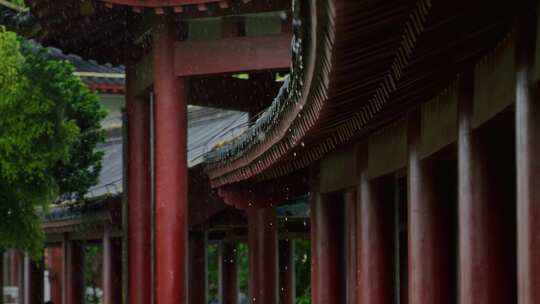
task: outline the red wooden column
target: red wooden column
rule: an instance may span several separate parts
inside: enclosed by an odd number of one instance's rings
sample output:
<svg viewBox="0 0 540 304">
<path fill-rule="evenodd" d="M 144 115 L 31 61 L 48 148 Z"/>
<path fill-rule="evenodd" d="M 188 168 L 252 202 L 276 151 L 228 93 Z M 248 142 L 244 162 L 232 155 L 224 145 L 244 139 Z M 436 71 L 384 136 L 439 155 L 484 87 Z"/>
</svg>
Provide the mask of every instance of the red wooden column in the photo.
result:
<svg viewBox="0 0 540 304">
<path fill-rule="evenodd" d="M 238 271 L 237 248 L 236 243 L 227 241 L 223 241 L 219 246 L 219 288 L 220 304 L 238 304 Z"/>
<path fill-rule="evenodd" d="M 538 237 L 540 229 L 540 115 L 539 94 L 532 77 L 534 64 L 536 33 L 536 23 L 535 8 L 531 7 L 526 15 L 519 19 L 517 31 L 516 64 L 516 133 L 517 189 L 518 269 L 518 304 L 525 304 L 540 303 L 540 238 Z"/>
<path fill-rule="evenodd" d="M 103 297 L 103 304 L 116 304 L 122 302 L 122 248 L 120 239 L 113 239 L 110 234 L 110 229 L 106 227 L 103 238 L 103 254 L 102 275 Z"/>
<path fill-rule="evenodd" d="M 295 286 L 295 264 L 294 257 L 295 259 L 294 248 L 294 241 L 290 239 L 279 240 L 279 268 L 280 272 L 279 277 L 279 304 L 294 304 L 296 299 Z"/>
<path fill-rule="evenodd" d="M 151 284 L 151 210 L 150 191 L 151 187 L 150 172 L 150 146 L 149 135 L 150 125 L 149 104 L 147 98 L 136 95 L 134 84 L 138 76 L 133 68 L 128 65 L 126 71 L 127 93 L 126 91 L 128 142 L 128 157 L 127 166 L 128 176 L 127 180 L 128 186 L 127 192 L 128 198 L 128 229 L 127 233 L 128 243 L 128 299 L 130 304 L 146 304 L 151 302 Z"/>
<path fill-rule="evenodd" d="M 344 264 L 343 248 L 343 227 L 341 207 L 343 205 L 339 195 L 323 195 L 315 191 L 311 201 L 311 237 L 312 259 L 312 300 L 314 304 L 333 304 L 342 303 L 345 298 Z"/>
<path fill-rule="evenodd" d="M 357 302 L 356 296 L 358 291 L 357 288 L 357 251 L 356 247 L 357 241 L 357 222 L 356 218 L 357 214 L 357 206 L 356 193 L 355 189 L 350 189 L 345 192 L 345 235 L 346 257 L 346 278 L 347 282 L 346 293 L 346 304 L 356 304 Z"/>
<path fill-rule="evenodd" d="M 252 209 L 248 209 L 248 238 L 249 270 L 249 287 L 250 299 L 252 303 L 267 304 L 275 304 L 278 300 L 278 253 L 277 222 L 276 211 L 275 207 L 266 207 L 268 208 Z"/>
<path fill-rule="evenodd" d="M 63 269 L 63 264 L 62 266 L 63 258 L 63 252 L 61 246 L 55 245 L 57 246 L 46 247 L 47 255 L 47 268 L 49 269 L 49 273 L 51 293 L 51 301 L 54 303 L 62 303 Z"/>
<path fill-rule="evenodd" d="M 393 303 L 393 257 L 394 253 L 393 240 L 393 226 L 394 218 L 392 205 L 394 198 L 392 188 L 394 179 L 382 177 L 374 180 L 369 180 L 367 174 L 365 168 L 361 173 L 357 194 L 357 229 L 357 251 L 358 283 L 357 304 L 388 304 Z"/>
<path fill-rule="evenodd" d="M 9 282 L 10 286 L 18 286 L 19 284 L 19 280 L 20 258 L 20 254 L 17 250 L 13 249 L 12 249 L 10 250 L 9 251 Z"/>
<path fill-rule="evenodd" d="M 156 219 L 155 226 L 156 263 L 155 270 L 155 295 L 157 304 L 185 304 L 187 300 L 187 243 L 188 239 L 187 230 L 187 106 L 186 84 L 184 80 L 175 78 L 174 69 L 174 43 L 176 39 L 177 29 L 165 16 L 159 16 L 158 21 L 154 26 L 153 36 L 155 109 L 155 215 Z"/>
<path fill-rule="evenodd" d="M 83 261 L 84 253 L 84 247 L 81 241 L 72 241 L 65 238 L 63 242 L 64 256 L 64 263 L 63 268 L 64 272 L 63 279 L 64 284 L 63 289 L 63 304 L 78 304 L 83 303 L 84 291 Z"/>
<path fill-rule="evenodd" d="M 503 304 L 515 302 L 515 272 L 513 268 L 514 256 L 514 244 L 508 241 L 515 231 L 513 225 L 508 222 L 514 218 L 514 214 L 506 210 L 511 202 L 512 197 L 508 197 L 508 190 L 515 186 L 510 179 L 511 175 L 499 170 L 511 162 L 512 158 L 505 157 L 501 154 L 506 145 L 493 144 L 490 147 L 486 135 L 497 135 L 505 131 L 496 129 L 479 131 L 472 129 L 472 123 L 474 87 L 472 73 L 463 74 L 460 84 L 459 106 L 458 159 L 458 191 L 459 263 L 459 304 Z M 506 178 L 505 183 L 501 178 Z"/>
<path fill-rule="evenodd" d="M 8 269 L 7 264 L 7 252 L 3 250 L 0 250 L 0 295 L 1 299 L 0 300 L 0 304 L 3 304 L 3 294 L 4 286 L 7 286 L 7 282 L 6 275 Z"/>
<path fill-rule="evenodd" d="M 206 231 L 191 231 L 189 241 L 189 262 L 189 304 L 207 304 L 207 273 L 208 275 L 207 266 L 207 235 Z"/>
<path fill-rule="evenodd" d="M 451 244 L 454 240 L 451 233 L 453 214 L 449 205 L 455 203 L 448 201 L 448 197 L 454 197 L 452 187 L 445 187 L 446 181 L 437 178 L 435 163 L 429 160 L 420 160 L 419 154 L 420 138 L 420 112 L 415 112 L 409 116 L 408 139 L 408 212 L 409 225 L 408 236 L 408 291 L 409 303 L 422 304 L 441 303 L 439 304 L 453 303 L 454 299 L 453 292 L 454 292 L 452 260 L 454 256 Z M 452 176 L 452 174 L 440 172 Z"/>
<path fill-rule="evenodd" d="M 29 256 L 25 256 L 24 261 L 24 304 L 37 304 L 43 302 L 44 278 L 43 265 L 43 261 L 36 262 L 32 260 Z"/>
</svg>

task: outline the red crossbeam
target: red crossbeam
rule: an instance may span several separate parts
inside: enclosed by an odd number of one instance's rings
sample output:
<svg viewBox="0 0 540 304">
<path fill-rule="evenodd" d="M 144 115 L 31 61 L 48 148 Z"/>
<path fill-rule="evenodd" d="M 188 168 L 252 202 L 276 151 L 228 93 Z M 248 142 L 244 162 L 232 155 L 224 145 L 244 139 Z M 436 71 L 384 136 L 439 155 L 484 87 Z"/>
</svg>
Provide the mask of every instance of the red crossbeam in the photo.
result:
<svg viewBox="0 0 540 304">
<path fill-rule="evenodd" d="M 178 77 L 227 73 L 251 71 L 270 70 L 279 70 L 289 68 L 291 63 L 291 39 L 292 37 L 290 33 L 259 37 L 240 37 L 226 38 L 208 41 L 184 41 L 175 43 L 175 72 Z"/>
</svg>

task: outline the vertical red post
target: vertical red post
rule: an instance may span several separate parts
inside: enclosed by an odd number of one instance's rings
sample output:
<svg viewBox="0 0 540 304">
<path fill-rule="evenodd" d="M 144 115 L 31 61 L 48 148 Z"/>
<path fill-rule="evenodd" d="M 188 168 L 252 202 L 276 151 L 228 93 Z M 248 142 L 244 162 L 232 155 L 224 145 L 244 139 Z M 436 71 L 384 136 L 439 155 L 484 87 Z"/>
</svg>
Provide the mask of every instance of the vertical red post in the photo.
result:
<svg viewBox="0 0 540 304">
<path fill-rule="evenodd" d="M 295 264 L 294 241 L 290 239 L 279 240 L 279 266 L 280 270 L 279 279 L 279 286 L 280 284 L 279 292 L 280 304 L 294 304 L 296 299 L 295 286 Z"/>
<path fill-rule="evenodd" d="M 357 250 L 358 284 L 357 303 L 362 304 L 376 303 L 381 304 L 388 304 L 393 303 L 393 257 L 394 253 L 393 240 L 393 224 L 394 219 L 392 206 L 394 198 L 392 188 L 395 181 L 383 177 L 372 180 L 368 180 L 367 170 L 363 169 L 361 173 L 360 182 L 357 193 Z"/>
<path fill-rule="evenodd" d="M 150 148 L 149 134 L 150 126 L 149 103 L 147 98 L 136 95 L 134 84 L 137 76 L 136 71 L 128 65 L 126 70 L 127 90 L 126 94 L 128 139 L 128 157 L 127 166 L 128 176 L 127 180 L 128 186 L 127 192 L 128 198 L 128 229 L 127 234 L 128 242 L 128 298 L 130 304 L 145 304 L 150 303 L 152 290 L 151 265 L 151 207 L 150 153 Z"/>
<path fill-rule="evenodd" d="M 357 213 L 356 209 L 357 202 L 355 189 L 350 189 L 345 192 L 345 234 L 346 256 L 346 279 L 347 283 L 346 296 L 346 304 L 356 304 L 357 286 L 357 253 L 356 249 L 357 239 L 357 222 L 356 217 Z"/>
<path fill-rule="evenodd" d="M 32 304 L 43 303 L 44 275 L 42 261 L 38 262 L 33 261 L 29 256 L 25 256 L 24 261 L 24 304 Z"/>
<path fill-rule="evenodd" d="M 345 297 L 345 278 L 343 261 L 344 257 L 343 239 L 344 235 L 341 208 L 343 205 L 339 195 L 324 195 L 315 192 L 311 202 L 311 236 L 312 258 L 312 300 L 314 304 L 337 303 L 342 303 Z"/>
<path fill-rule="evenodd" d="M 7 284 L 6 275 L 8 267 L 7 266 L 7 252 L 3 250 L 0 250 L 0 295 L 1 299 L 0 300 L 0 304 L 3 304 L 4 301 L 3 296 L 4 298 L 3 293 L 4 287 Z"/>
<path fill-rule="evenodd" d="M 517 213 L 518 233 L 517 239 L 518 247 L 518 304 L 524 304 L 540 303 L 540 240 L 538 236 L 540 229 L 540 107 L 538 98 L 539 94 L 533 79 L 536 33 L 537 28 L 535 8 L 532 6 L 525 10 L 526 14 L 519 18 L 517 27 L 516 68 L 516 127 Z"/>
<path fill-rule="evenodd" d="M 19 280 L 20 258 L 20 254 L 17 250 L 13 249 L 12 248 L 9 252 L 10 269 L 9 270 L 9 282 L 10 286 L 18 286 L 19 284 Z"/>
<path fill-rule="evenodd" d="M 190 259 L 189 268 L 189 304 L 206 304 L 208 291 L 207 282 L 208 273 L 207 268 L 207 233 L 204 231 L 190 231 L 189 248 L 189 261 Z"/>
<path fill-rule="evenodd" d="M 51 301 L 54 303 L 62 303 L 62 284 L 63 286 L 62 277 L 63 272 L 62 265 L 63 258 L 62 253 L 62 246 L 52 246 L 46 248 L 47 254 L 47 267 L 49 270 L 50 285 L 51 295 Z"/>
<path fill-rule="evenodd" d="M 156 304 L 185 304 L 187 299 L 187 228 L 187 98 L 185 81 L 177 78 L 174 73 L 174 43 L 176 39 L 177 29 L 172 21 L 165 17 L 160 17 L 154 27 L 153 37 L 155 109 L 155 190 L 155 243 L 156 247 L 155 288 Z"/>
<path fill-rule="evenodd" d="M 63 291 L 63 304 L 79 304 L 83 302 L 84 296 L 84 284 L 83 270 L 84 247 L 82 242 L 68 240 L 66 236 L 63 242 L 64 258 L 64 263 L 63 267 L 64 271 L 63 282 L 64 282 Z"/>
<path fill-rule="evenodd" d="M 249 265 L 249 287 L 250 299 L 252 303 L 267 304 L 275 304 L 278 300 L 278 255 L 277 220 L 275 207 L 266 207 L 268 208 L 252 209 L 248 210 L 248 243 Z"/>
<path fill-rule="evenodd" d="M 104 232 L 103 241 L 102 285 L 103 287 L 103 304 L 113 304 L 122 303 L 122 260 L 121 243 L 119 239 L 113 239 L 110 234 L 110 228 L 106 228 Z"/>
<path fill-rule="evenodd" d="M 458 185 L 459 269 L 459 304 L 503 304 L 515 302 L 514 243 L 508 242 L 514 235 L 515 229 L 510 223 L 515 216 L 506 209 L 513 203 L 509 191 L 514 185 L 510 179 L 511 175 L 501 170 L 513 160 L 503 155 L 504 145 L 500 145 L 503 139 L 502 134 L 504 130 L 498 130 L 498 134 L 493 130 L 472 130 L 472 124 L 474 85 L 472 72 L 462 76 L 460 83 L 459 105 L 458 160 Z M 494 144 L 485 137 L 489 135 L 499 137 Z"/>
<path fill-rule="evenodd" d="M 220 304 L 238 304 L 238 269 L 237 250 L 236 243 L 228 241 L 223 241 L 219 246 L 219 286 Z"/>
<path fill-rule="evenodd" d="M 445 187 L 446 181 L 437 178 L 436 170 L 434 161 L 426 160 L 420 160 L 419 152 L 420 140 L 420 112 L 416 111 L 409 116 L 408 137 L 408 210 L 407 208 L 409 222 L 408 237 L 408 289 L 409 303 L 422 304 L 441 303 L 439 304 L 454 303 L 453 264 L 452 244 L 454 240 L 451 233 L 453 213 L 450 205 L 455 203 L 447 199 L 454 197 L 451 192 L 455 190 L 450 187 Z M 448 171 L 441 173 L 452 176 Z"/>
</svg>

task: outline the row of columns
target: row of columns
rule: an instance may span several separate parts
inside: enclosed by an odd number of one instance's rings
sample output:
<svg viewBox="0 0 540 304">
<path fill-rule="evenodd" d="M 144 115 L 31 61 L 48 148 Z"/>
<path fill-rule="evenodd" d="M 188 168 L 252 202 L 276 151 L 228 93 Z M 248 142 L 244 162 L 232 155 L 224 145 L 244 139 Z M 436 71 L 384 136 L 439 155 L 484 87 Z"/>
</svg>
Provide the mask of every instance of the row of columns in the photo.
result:
<svg viewBox="0 0 540 304">
<path fill-rule="evenodd" d="M 44 282 L 45 270 L 49 271 L 50 295 L 51 301 L 56 304 L 80 304 L 85 302 L 84 281 L 84 245 L 82 241 L 75 241 L 65 238 L 60 246 L 48 246 L 45 250 L 46 259 L 37 262 L 27 255 L 23 255 L 13 249 L 8 252 L 5 272 L 7 279 L 2 286 L 18 286 L 20 291 L 19 298 L 26 304 L 44 303 Z M 121 243 L 119 238 L 112 239 L 107 229 L 103 238 L 102 273 L 103 304 L 110 304 L 121 303 L 122 296 L 121 289 L 122 275 L 121 264 Z"/>
<path fill-rule="evenodd" d="M 153 83 L 154 103 L 151 109 L 148 92 L 139 92 L 137 86 L 139 75 L 133 66 L 127 65 L 128 171 L 128 297 L 130 304 L 148 304 L 155 296 L 155 303 L 161 304 L 176 303 L 205 303 L 206 293 L 206 262 L 201 258 L 206 252 L 206 237 L 200 233 L 192 233 L 188 239 L 187 214 L 187 147 L 186 143 L 187 121 L 187 103 L 185 81 L 174 76 L 174 45 L 176 34 L 173 24 L 165 18 L 161 18 L 153 27 Z M 279 294 L 277 219 L 275 208 L 263 208 L 248 212 L 249 232 L 250 298 L 258 303 L 277 303 Z M 223 278 L 236 277 L 235 246 L 226 242 L 221 247 L 220 270 Z M 232 279 L 223 279 L 220 288 L 222 303 L 236 303 L 238 283 Z M 294 295 L 294 288 L 281 286 L 284 294 Z M 187 293 L 188 271 L 192 276 Z M 188 256 L 191 261 L 188 267 Z M 294 269 L 289 265 L 287 269 Z"/>
<path fill-rule="evenodd" d="M 516 98 L 514 118 L 503 115 L 478 128 L 473 128 L 474 77 L 472 71 L 461 75 L 459 82 L 457 149 L 447 148 L 451 152 L 420 159 L 421 124 L 419 111 L 408 115 L 408 132 L 407 201 L 400 201 L 396 196 L 395 175 L 373 178 L 368 177 L 367 158 L 359 161 L 362 165 L 357 188 L 335 194 L 320 194 L 315 187 L 312 202 L 312 289 L 313 303 L 394 303 L 400 287 L 405 289 L 405 297 L 401 297 L 398 303 L 426 304 L 431 303 L 490 304 L 516 303 L 523 304 L 540 303 L 540 142 L 540 109 L 537 85 L 532 81 L 536 22 L 529 15 L 518 22 L 516 56 Z M 406 237 L 402 238 L 397 234 L 396 223 L 397 204 L 406 207 Z M 406 271 L 396 271 L 400 256 L 396 251 L 396 246 L 407 246 Z M 348 216 L 340 214 L 339 208 L 344 200 Z M 345 233 L 339 221 L 344 218 L 346 222 Z M 347 271 L 339 272 L 345 259 Z M 342 250 L 342 237 L 347 245 Z M 351 251 L 352 244 L 356 244 L 356 250 Z M 347 286 L 345 293 L 341 286 Z"/>
<path fill-rule="evenodd" d="M 248 212 L 248 254 L 249 268 L 248 275 L 249 299 L 250 303 L 268 303 L 295 304 L 295 284 L 294 245 L 293 241 L 288 239 L 278 240 L 276 212 L 275 208 L 262 208 Z M 190 234 L 189 279 L 189 304 L 200 304 L 207 303 L 207 233 L 193 230 Z M 218 272 L 219 304 L 237 304 L 239 299 L 238 262 L 237 242 L 229 240 L 223 240 L 218 243 Z"/>
</svg>

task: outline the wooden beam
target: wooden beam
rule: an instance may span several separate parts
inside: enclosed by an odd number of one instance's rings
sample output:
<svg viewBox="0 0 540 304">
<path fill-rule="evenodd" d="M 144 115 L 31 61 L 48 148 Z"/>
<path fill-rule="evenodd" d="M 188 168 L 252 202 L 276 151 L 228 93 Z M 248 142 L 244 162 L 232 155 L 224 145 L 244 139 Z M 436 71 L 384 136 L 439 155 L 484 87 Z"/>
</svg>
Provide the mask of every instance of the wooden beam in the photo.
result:
<svg viewBox="0 0 540 304">
<path fill-rule="evenodd" d="M 179 77 L 205 75 L 266 70 L 284 70 L 290 67 L 291 61 L 291 43 L 292 35 L 288 33 L 261 37 L 240 37 L 226 38 L 209 41 L 190 41 L 176 42 L 174 46 L 175 50 L 175 74 Z"/>
<path fill-rule="evenodd" d="M 156 8 L 169 7 L 173 7 L 185 5 L 189 5 L 211 3 L 216 3 L 220 0 L 100 0 L 109 4 L 122 5 L 138 7 L 149 7 Z"/>
</svg>

